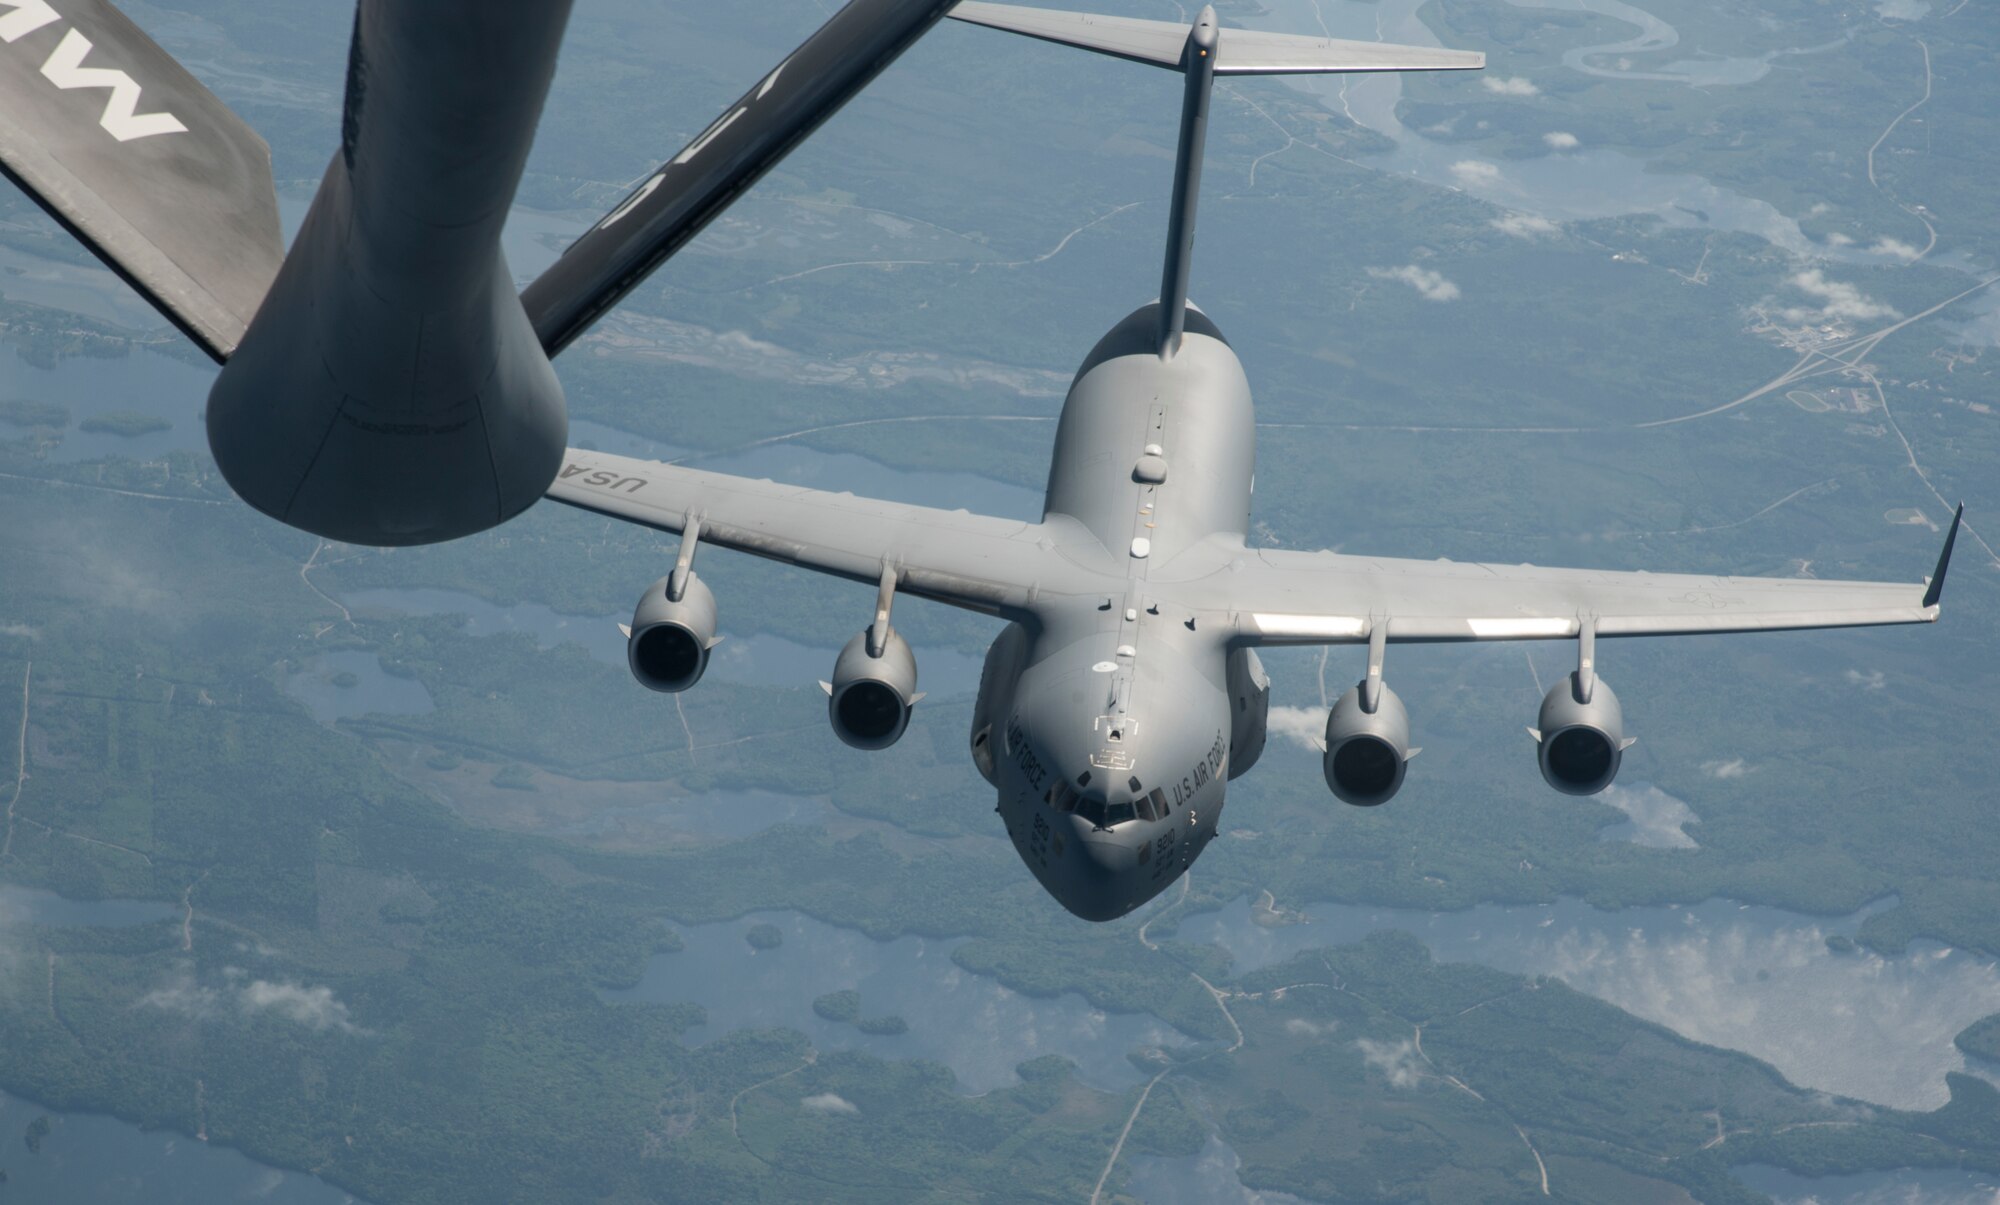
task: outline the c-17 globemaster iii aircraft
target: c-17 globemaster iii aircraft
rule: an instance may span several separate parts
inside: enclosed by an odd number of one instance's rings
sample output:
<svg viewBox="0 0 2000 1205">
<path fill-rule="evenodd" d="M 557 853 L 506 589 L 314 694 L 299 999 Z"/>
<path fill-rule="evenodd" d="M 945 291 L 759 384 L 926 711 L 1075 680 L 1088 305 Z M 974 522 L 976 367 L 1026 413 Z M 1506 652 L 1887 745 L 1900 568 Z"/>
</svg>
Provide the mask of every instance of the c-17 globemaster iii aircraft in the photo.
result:
<svg viewBox="0 0 2000 1205">
<path fill-rule="evenodd" d="M 1587 796 L 1611 785 L 1629 744 L 1618 699 L 1596 671 L 1596 638 L 1933 622 L 1959 521 L 1956 517 L 1932 577 L 1920 585 L 1569 570 L 1256 549 L 1247 546 L 1254 454 L 1254 416 L 1244 371 L 1218 327 L 1186 299 L 1203 145 L 1213 81 L 1219 75 L 1481 68 L 1480 54 L 1219 29 L 1208 8 L 1190 26 L 966 2 L 951 17 L 1184 72 L 1185 96 L 1161 298 L 1119 321 L 1083 359 L 1060 417 L 1042 522 L 1026 523 L 781 485 L 572 449 L 548 496 L 563 503 L 683 536 L 676 566 L 641 597 L 628 632 L 631 672 L 653 690 L 683 691 L 700 680 L 716 638 L 716 600 L 692 570 L 698 545 L 713 544 L 880 586 L 874 620 L 841 651 L 826 689 L 835 734 L 866 750 L 898 741 L 920 697 L 915 657 L 890 618 L 899 592 L 1007 619 L 987 655 L 969 737 L 973 763 L 998 792 L 998 810 L 1022 859 L 1054 897 L 1078 917 L 1102 921 L 1125 915 L 1181 876 L 1217 832 L 1227 782 L 1253 767 L 1265 744 L 1269 684 L 1255 652 L 1261 645 L 1366 644 L 1366 675 L 1330 711 L 1322 767 L 1332 793 L 1352 805 L 1378 806 L 1398 793 L 1413 753 L 1407 709 L 1382 678 L 1388 643 L 1541 639 L 1575 640 L 1578 666 L 1548 693 L 1533 732 L 1542 776 L 1556 791 Z"/>
</svg>

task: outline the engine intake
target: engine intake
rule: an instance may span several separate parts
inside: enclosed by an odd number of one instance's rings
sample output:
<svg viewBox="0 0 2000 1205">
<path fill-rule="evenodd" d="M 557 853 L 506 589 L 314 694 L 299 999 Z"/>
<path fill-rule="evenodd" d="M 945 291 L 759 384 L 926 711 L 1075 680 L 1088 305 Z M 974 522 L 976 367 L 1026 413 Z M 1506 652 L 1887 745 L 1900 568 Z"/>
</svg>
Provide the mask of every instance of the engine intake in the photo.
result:
<svg viewBox="0 0 2000 1205">
<path fill-rule="evenodd" d="M 1374 712 L 1364 710 L 1361 684 L 1347 691 L 1333 708 L 1327 723 L 1323 769 L 1329 787 L 1338 798 L 1352 806 L 1371 807 L 1385 803 L 1401 789 L 1409 759 L 1417 752 L 1409 748 L 1410 731 L 1407 711 L 1396 694 L 1383 684 Z"/>
<path fill-rule="evenodd" d="M 880 750 L 895 744 L 907 729 L 915 703 L 923 697 L 916 692 L 917 666 L 912 650 L 898 632 L 890 629 L 877 656 L 870 653 L 870 631 L 865 629 L 850 640 L 838 657 L 831 682 L 823 684 L 829 695 L 829 719 L 834 732 L 846 745 L 865 750 Z"/>
<path fill-rule="evenodd" d="M 1601 677 L 1596 677 L 1586 689 L 1580 676 L 1574 672 L 1553 687 L 1541 705 L 1538 730 L 1530 730 L 1538 742 L 1538 762 L 1543 777 L 1552 788 L 1566 794 L 1582 796 L 1597 794 L 1612 784 L 1620 768 L 1623 752 L 1634 742 L 1624 735 L 1622 710 L 1614 693 Z"/>
<path fill-rule="evenodd" d="M 715 634 L 717 607 L 712 593 L 698 577 L 690 573 L 679 601 L 668 597 L 669 578 L 663 578 L 647 590 L 635 609 L 628 641 L 628 664 L 636 680 L 654 691 L 673 693 L 691 689 L 704 675 L 713 646 L 719 642 Z"/>
</svg>

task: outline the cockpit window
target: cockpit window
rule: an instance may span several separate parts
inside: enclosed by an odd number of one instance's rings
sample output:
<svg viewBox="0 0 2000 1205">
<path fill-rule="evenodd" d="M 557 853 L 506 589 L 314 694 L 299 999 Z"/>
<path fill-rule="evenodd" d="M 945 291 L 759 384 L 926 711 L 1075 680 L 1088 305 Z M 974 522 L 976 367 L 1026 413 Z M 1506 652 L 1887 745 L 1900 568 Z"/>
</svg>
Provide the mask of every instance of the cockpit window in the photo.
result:
<svg viewBox="0 0 2000 1205">
<path fill-rule="evenodd" d="M 1078 795 L 1066 780 L 1058 780 L 1050 789 L 1044 799 L 1059 812 L 1067 813 L 1076 810 Z"/>
<path fill-rule="evenodd" d="M 1078 801 L 1075 810 L 1077 815 L 1096 826 L 1105 828 L 1106 822 L 1105 804 L 1103 800 L 1085 797 Z"/>
<path fill-rule="evenodd" d="M 1110 805 L 1106 810 L 1107 818 L 1105 822 L 1107 827 L 1112 826 L 1132 820 L 1135 815 L 1134 804 L 1128 801 Z"/>
</svg>

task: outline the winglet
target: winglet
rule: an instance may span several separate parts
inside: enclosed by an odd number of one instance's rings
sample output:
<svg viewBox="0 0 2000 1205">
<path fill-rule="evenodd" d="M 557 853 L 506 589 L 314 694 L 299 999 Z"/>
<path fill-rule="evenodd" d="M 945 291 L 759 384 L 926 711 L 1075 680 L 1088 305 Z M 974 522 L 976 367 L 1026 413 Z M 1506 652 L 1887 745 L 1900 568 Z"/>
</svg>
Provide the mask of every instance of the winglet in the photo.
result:
<svg viewBox="0 0 2000 1205">
<path fill-rule="evenodd" d="M 1948 568 L 1964 513 L 1964 504 L 1960 502 L 1933 574 L 1928 580 L 1928 586 L 1921 605 L 1928 609 L 1939 605 Z"/>
</svg>

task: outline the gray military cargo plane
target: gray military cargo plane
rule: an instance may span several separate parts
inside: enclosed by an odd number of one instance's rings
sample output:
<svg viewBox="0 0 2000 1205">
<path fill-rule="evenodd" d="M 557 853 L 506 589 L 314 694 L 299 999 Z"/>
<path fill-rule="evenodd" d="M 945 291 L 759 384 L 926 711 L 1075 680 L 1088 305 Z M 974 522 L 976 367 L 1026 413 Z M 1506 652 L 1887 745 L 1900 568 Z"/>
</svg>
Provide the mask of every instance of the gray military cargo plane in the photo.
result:
<svg viewBox="0 0 2000 1205">
<path fill-rule="evenodd" d="M 969 737 L 973 763 L 998 793 L 998 810 L 1022 859 L 1050 893 L 1079 918 L 1120 918 L 1179 878 L 1217 832 L 1228 781 L 1250 770 L 1265 747 L 1269 684 L 1255 651 L 1265 645 L 1366 644 L 1366 675 L 1331 709 L 1322 768 L 1333 794 L 1354 806 L 1379 806 L 1400 790 L 1411 755 L 1409 715 L 1382 675 L 1388 643 L 1549 639 L 1576 641 L 1578 667 L 1547 694 L 1534 733 L 1542 775 L 1556 791 L 1588 796 L 1610 785 L 1630 744 L 1617 697 L 1596 672 L 1596 638 L 1933 622 L 1958 519 L 1930 580 L 1918 585 L 1586 571 L 1253 549 L 1248 544 L 1255 427 L 1246 374 L 1219 328 L 1186 298 L 1212 81 L 1223 75 L 1481 68 L 1480 54 L 1219 29 L 1209 8 L 1191 26 L 965 2 L 951 17 L 1184 72 L 1185 94 L 1161 296 L 1117 323 L 1083 359 L 1060 417 L 1042 522 L 1028 523 L 800 488 L 572 449 L 549 498 L 683 537 L 675 569 L 642 596 L 627 634 L 631 672 L 653 690 L 684 691 L 701 678 L 716 640 L 716 600 L 692 569 L 698 545 L 713 544 L 879 586 L 874 620 L 840 652 L 826 689 L 831 727 L 848 745 L 879 750 L 899 740 L 920 698 L 915 654 L 891 622 L 896 594 L 911 594 L 1007 620 L 986 658 Z"/>
</svg>

